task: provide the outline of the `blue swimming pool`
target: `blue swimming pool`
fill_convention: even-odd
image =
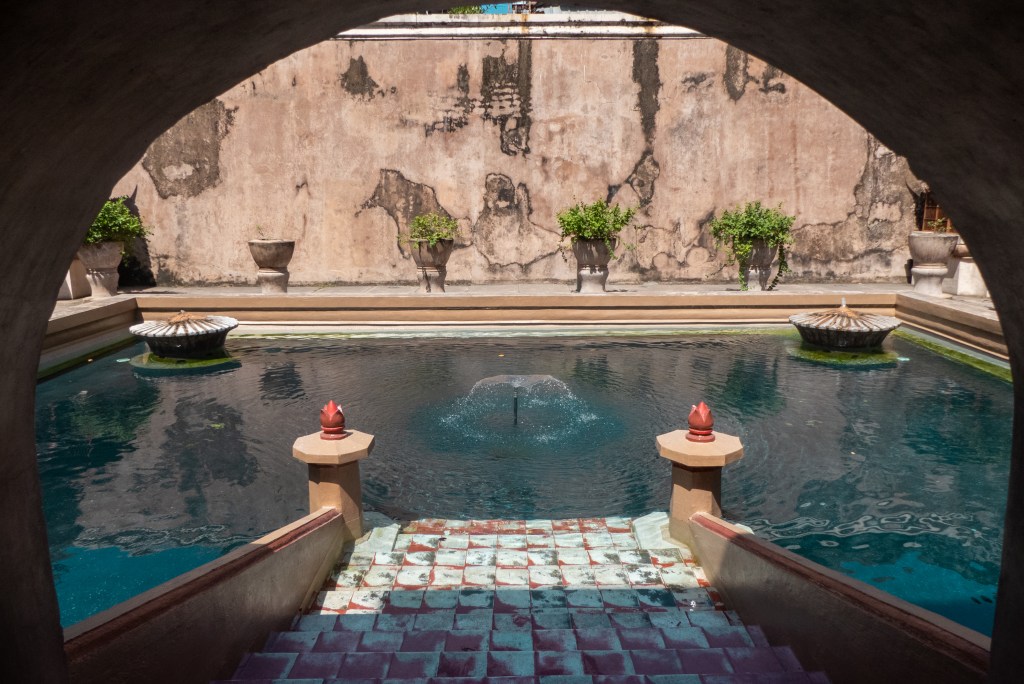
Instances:
[[[142,375],[124,361],[144,349],[139,344],[39,384],[37,403],[37,439],[51,549],[64,624],[71,624],[305,514],[305,468],[289,456],[293,439],[317,429],[319,408],[331,397],[344,407],[350,426],[377,435],[376,452],[362,465],[366,506],[396,517],[571,517],[642,514],[668,507],[669,465],[655,453],[654,436],[683,426],[691,404],[705,399],[716,415],[716,429],[742,437],[747,457],[724,471],[725,515],[784,547],[987,633],[991,630],[1009,455],[1012,403],[1010,383],[900,338],[887,343],[898,360],[876,368],[833,368],[794,357],[795,333],[764,333],[575,338],[233,338],[228,344],[240,367],[187,375]]]

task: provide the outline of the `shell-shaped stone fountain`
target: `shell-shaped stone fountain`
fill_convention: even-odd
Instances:
[[[880,346],[887,335],[901,324],[899,320],[893,317],[878,314],[859,312],[847,307],[845,297],[840,307],[818,312],[791,315],[789,321],[796,327],[804,341],[810,344],[830,350],[851,350],[876,348]]]
[[[223,350],[227,334],[238,325],[238,320],[225,316],[210,316],[182,311],[165,321],[151,321],[131,326],[130,332],[143,339],[156,356],[171,358],[197,358],[207,356]]]

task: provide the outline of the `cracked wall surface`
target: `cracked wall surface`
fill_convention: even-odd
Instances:
[[[449,282],[574,281],[574,270],[558,250],[557,213],[573,203],[603,198],[641,209],[625,237],[638,245],[614,264],[610,281],[733,281],[736,274],[710,236],[708,224],[715,213],[755,198],[795,215],[791,281],[896,281],[905,278],[907,233],[913,229],[915,180],[906,164],[828,102],[777,69],[715,39],[661,40],[606,40],[328,41],[287,57],[202,106],[158,139],[113,192],[132,194],[153,232],[148,244],[158,284],[254,283],[256,274],[245,243],[259,233],[298,239],[291,267],[293,283],[412,283],[416,272],[400,240],[416,213],[435,210],[458,219],[461,235],[449,265]]]

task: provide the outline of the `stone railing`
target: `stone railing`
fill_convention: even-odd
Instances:
[[[322,431],[296,439],[292,455],[309,465],[310,515],[65,630],[65,649],[72,681],[80,684],[130,682],[181,684],[229,677],[244,653],[271,631],[286,629],[296,614],[309,606],[342,552],[363,534],[363,512],[358,461],[368,456],[374,445],[374,436],[345,428],[343,412],[331,401],[321,412]]]
[[[985,682],[992,640],[950,620],[808,560],[757,537],[746,528],[721,519],[721,468],[744,456],[739,438],[714,432],[710,409],[702,402],[689,413],[689,431],[678,430],[656,437],[659,454],[672,462],[672,489],[669,520],[669,537],[689,546],[728,607],[737,611],[745,622],[761,626],[773,643],[790,645],[808,670],[824,670],[833,682],[854,684],[867,681]]]

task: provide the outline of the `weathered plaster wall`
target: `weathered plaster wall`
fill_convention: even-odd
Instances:
[[[572,268],[558,251],[556,212],[575,201],[602,198],[643,208],[635,222],[647,229],[613,272],[612,281],[733,279],[706,226],[716,211],[756,198],[797,215],[791,265],[802,280],[899,280],[905,277],[906,233],[913,228],[914,202],[908,165],[832,105],[788,75],[714,39],[640,40],[494,40],[328,41],[285,58],[191,113],[151,145],[141,162],[116,185],[115,193],[133,194],[153,232],[148,246],[159,283],[253,283],[255,270],[244,243],[262,226],[268,235],[297,238],[292,283],[413,281],[411,257],[396,238],[407,232],[413,215],[433,209],[458,218],[463,236],[449,266],[449,281],[572,280]]]

